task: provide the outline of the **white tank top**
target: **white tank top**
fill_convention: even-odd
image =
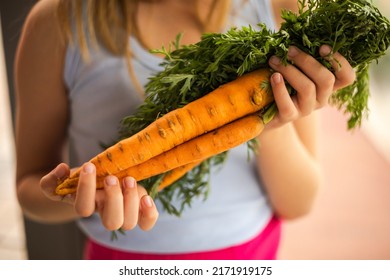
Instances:
[[[152,230],[145,232],[137,228],[122,235],[115,241],[111,241],[111,233],[102,226],[98,215],[80,219],[79,224],[83,231],[94,241],[112,248],[139,252],[162,253],[173,253],[192,252],[219,249],[246,242],[261,232],[272,216],[272,210],[256,174],[254,160],[248,161],[246,144],[230,150],[227,162],[223,168],[211,175],[210,190],[207,200],[195,199],[190,208],[188,206],[180,218],[164,212],[160,203],[155,201],[160,212],[158,221]],[[91,60],[88,64],[82,60],[78,46],[69,46],[66,55],[64,78],[69,91],[70,106],[69,145],[69,158],[71,166],[80,166],[102,150],[102,144],[112,143],[117,137],[120,120],[125,116],[133,113],[142,101],[128,74],[126,64],[123,58],[114,56],[104,50],[91,50]],[[228,27],[252,25],[254,27],[260,22],[265,23],[269,29],[274,30],[275,26],[270,0],[233,0]],[[161,69],[159,65],[162,60],[141,47],[135,39],[130,38],[134,54],[133,66],[140,82],[146,84],[149,77]]]

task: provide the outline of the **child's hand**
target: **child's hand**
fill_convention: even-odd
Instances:
[[[271,77],[271,84],[278,109],[278,113],[267,127],[277,127],[289,122],[308,115],[313,111],[323,107],[328,104],[328,100],[333,92],[348,85],[352,84],[355,79],[355,73],[353,69],[346,59],[338,53],[333,54],[332,59],[328,59],[333,67],[334,73],[331,72],[311,56],[297,48],[293,46],[289,48],[288,57],[291,63],[284,66],[280,59],[275,56],[270,59],[269,64],[276,72]],[[285,86],[284,79],[298,92],[295,96],[290,97]],[[331,52],[331,48],[324,44],[320,49],[320,55],[326,58]]]
[[[96,211],[99,213],[103,224],[106,229],[111,230],[123,229],[124,230],[131,230],[138,224],[141,229],[148,230],[154,226],[158,217],[158,212],[153,201],[144,188],[138,185],[132,177],[125,177],[121,183],[117,177],[110,175],[105,178],[104,189],[96,190],[96,177],[95,166],[90,163],[85,163],[82,167],[79,180],[77,193],[64,196],[55,195],[54,192],[58,180],[62,179],[70,174],[69,167],[65,164],[60,164],[51,172],[42,178],[40,185],[43,192],[50,199],[56,201],[62,201],[74,205],[76,213],[82,217],[87,217],[91,215]]]

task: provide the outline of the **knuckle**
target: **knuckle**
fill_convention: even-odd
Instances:
[[[327,106],[329,104],[329,100],[331,95],[331,91],[330,93],[323,96],[321,96],[317,98],[317,102],[318,108],[321,108]]]
[[[283,122],[287,122],[293,120],[297,118],[298,113],[296,109],[297,108],[287,107],[289,108],[284,108],[283,110],[279,112],[280,116],[280,118]]]
[[[295,114],[291,120],[297,119],[299,117],[303,117],[309,115],[314,109],[315,103],[315,101],[313,106],[310,104],[305,104],[301,106],[300,105],[299,111]]]
[[[328,71],[326,72],[328,73],[323,76],[325,77],[324,79],[322,87],[326,89],[333,89],[334,85],[335,85],[336,79],[335,75]]]
[[[303,108],[305,109],[301,110],[299,116],[302,117],[308,116],[313,110],[310,108]],[[296,118],[298,118],[297,116]]]
[[[317,87],[315,83],[307,81],[309,82],[303,83],[302,83],[300,92],[299,90],[297,94],[298,96],[298,100],[300,104],[304,104],[311,103],[312,100],[315,100],[315,98],[317,94]]]
[[[314,104],[307,102],[299,102],[301,103],[298,109],[296,114],[293,117],[293,119],[297,119],[299,117],[306,116],[310,114],[314,108],[315,102],[313,102]]]
[[[317,87],[315,83],[310,81],[311,82],[308,82],[304,84],[305,94],[301,95],[304,96],[306,98],[310,98],[311,96],[316,95],[317,89]]]
[[[317,99],[326,101],[332,93],[334,89],[335,85],[335,79],[336,78],[332,77],[329,79],[325,80],[322,84],[318,86],[317,95],[318,96]]]

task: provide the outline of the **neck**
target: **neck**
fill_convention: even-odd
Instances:
[[[158,1],[141,1],[139,5],[139,11],[137,20],[140,34],[139,33],[140,40],[146,48],[150,49],[161,48],[163,45],[168,46],[175,38],[178,33],[183,33],[182,44],[191,44],[200,40],[201,34],[205,31],[202,22],[208,18],[210,9],[212,6],[213,0],[186,1],[174,0],[162,0]]]

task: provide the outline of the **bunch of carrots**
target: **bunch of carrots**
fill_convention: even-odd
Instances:
[[[132,176],[139,181],[172,170],[164,179],[159,186],[160,190],[179,178],[187,171],[189,166],[193,166],[214,155],[223,152],[248,141],[258,136],[264,127],[263,119],[257,112],[273,101],[273,95],[267,87],[261,84],[270,76],[270,70],[260,69],[242,76],[231,82],[221,86],[209,94],[167,114],[155,121],[140,132],[113,145],[91,160],[96,166],[97,180],[97,187],[102,189],[104,177],[110,174],[114,174],[120,178]],[[80,171],[78,170],[57,187],[56,192],[61,195],[68,194],[76,191]]]
[[[165,54],[164,70],[152,77],[146,88],[146,99],[135,114],[123,119],[119,141],[90,160],[97,167],[97,187],[101,189],[105,175],[114,174],[120,178],[129,175],[144,184],[150,192],[158,193],[168,211],[179,213],[168,203],[176,189],[183,198],[183,204],[189,204],[192,196],[207,192],[202,189],[207,183],[211,167],[222,163],[230,149],[243,143],[252,144],[275,113],[275,108],[269,82],[271,71],[267,66],[268,59],[273,55],[278,55],[287,64],[287,50],[290,45],[295,45],[313,56],[331,70],[329,63],[318,55],[318,48],[325,43],[332,46],[334,52],[341,52],[356,70],[357,78],[354,84],[335,93],[331,101],[351,115],[347,127],[352,128],[359,124],[366,113],[369,93],[368,80],[368,65],[384,55],[390,44],[390,23],[369,0],[300,0],[298,15],[288,11],[283,12],[284,23],[278,32],[272,32],[262,25],[256,30],[251,27],[245,27],[240,30],[233,28],[225,33],[206,33],[196,45],[179,46],[179,36],[174,44],[175,50],[165,49],[154,51]],[[79,169],[57,185],[56,194],[61,195],[77,192]]]

